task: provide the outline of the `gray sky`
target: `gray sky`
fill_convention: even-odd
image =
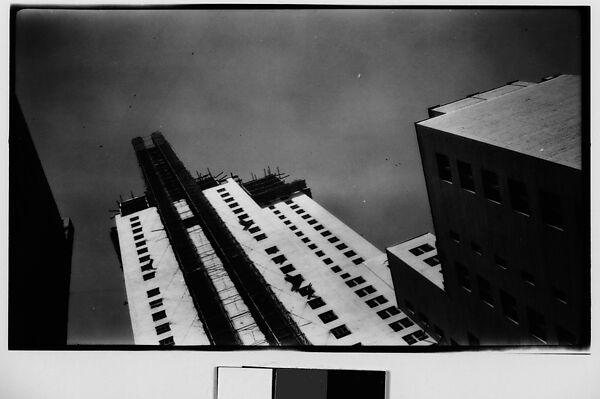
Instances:
[[[189,170],[234,172],[246,180],[270,165],[290,174],[292,178],[306,178],[314,199],[381,249],[433,229],[413,123],[427,117],[427,108],[519,79],[534,81],[554,73],[580,74],[581,43],[579,14],[566,10],[503,10],[156,10],[117,11],[103,10],[24,10],[18,13],[16,29],[16,91],[61,213],[72,218],[76,228],[73,258],[69,339],[71,343],[133,343],[121,273],[109,236],[111,212],[119,195],[143,194],[143,183],[130,142],[132,138],[161,130]]]

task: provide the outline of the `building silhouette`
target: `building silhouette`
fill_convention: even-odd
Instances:
[[[187,171],[161,133],[155,132],[150,137],[136,138],[132,142],[146,186],[146,195],[120,202],[120,213],[115,217],[116,227],[111,233],[119,254],[125,281],[135,343],[153,345],[428,345],[436,342],[397,307],[390,273],[385,255],[312,199],[310,191],[303,180],[288,182],[283,174],[266,170],[263,177],[244,182],[236,176],[200,175],[195,178]]]
[[[441,343],[459,345],[586,345],[589,341],[590,315],[590,266],[585,255],[590,236],[583,218],[582,131],[581,82],[578,76],[563,75],[546,79],[539,83],[516,82],[454,102],[429,109],[429,118],[415,124],[436,235],[428,234],[388,249],[388,253],[399,305]]]
[[[9,141],[10,160],[9,165],[9,224],[8,345],[9,349],[22,349],[31,350],[64,348],[67,344],[71,262],[74,228],[70,219],[62,219],[20,107],[14,95],[11,99],[11,111]]]

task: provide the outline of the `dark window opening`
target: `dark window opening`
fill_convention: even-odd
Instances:
[[[325,302],[319,297],[318,297],[308,301],[308,305],[313,309],[317,309],[325,305]]]
[[[281,264],[285,262],[287,259],[284,255],[280,255],[273,258],[272,259],[273,262],[277,264]]]
[[[248,231],[252,234],[256,233],[256,232],[260,231],[260,228],[257,226],[255,226],[248,229]]]
[[[330,243],[334,243],[340,240],[338,238],[334,236],[334,237],[329,238],[328,240]]]
[[[324,237],[326,237],[332,234],[329,230],[324,230],[326,231],[321,232],[321,235]]]
[[[311,244],[309,244],[308,247],[309,249],[313,250],[317,248],[317,245],[313,243]]]
[[[336,273],[340,272],[342,269],[338,266],[334,266],[330,268],[332,269],[331,270],[335,272]]]
[[[320,230],[324,229],[324,226],[319,224],[320,225],[314,226],[314,228],[316,231],[320,231]]]
[[[141,225],[142,224],[138,221],[131,223],[131,227],[134,228],[140,227]]]
[[[287,200],[283,203],[290,205],[295,203],[290,199],[291,200]]]
[[[297,230],[298,229],[297,226],[293,225],[289,226],[290,230],[293,231]]]
[[[163,319],[167,317],[166,314],[167,313],[163,310],[152,314],[153,321],[157,321]]]
[[[344,255],[349,258],[353,257],[357,255],[353,250],[351,250],[346,252],[345,251]]]
[[[427,252],[429,252],[435,249],[435,248],[428,243],[427,243],[416,247],[409,250],[409,252],[416,256],[418,256]]]
[[[483,254],[483,253],[482,249],[480,245],[474,242],[471,242],[471,247],[473,251],[474,252],[478,255],[482,256]]]
[[[527,189],[524,183],[515,180],[509,179],[508,181],[511,205],[514,211],[521,213],[528,216],[530,215],[530,211],[528,198]]]
[[[286,218],[286,216],[284,215],[279,215],[278,218],[282,220]]]
[[[232,202],[234,203],[231,203],[228,205],[231,209],[239,207],[239,204],[236,202]]]
[[[524,270],[521,271],[521,276],[524,282],[532,286],[534,286],[536,285],[534,276],[528,272]]]
[[[146,264],[141,266],[141,271],[144,272],[152,270],[154,270],[151,263]]]
[[[135,234],[140,233],[142,232],[142,228],[140,227],[138,228],[136,228],[131,231]]]
[[[139,216],[132,216],[129,220],[131,221],[129,222],[134,222],[139,220]]]
[[[169,337],[168,337],[159,341],[159,344],[165,346],[171,346],[175,345],[175,343],[172,336],[171,336]]]
[[[161,298],[154,300],[150,302],[149,303],[151,309],[153,309],[159,307],[163,305],[163,299]]]
[[[267,238],[266,234],[262,233],[253,237],[257,240],[255,241],[259,241],[263,240]]]
[[[152,297],[160,294],[160,290],[159,288],[155,288],[148,291],[147,292],[148,299]]]
[[[367,301],[366,302],[369,307],[373,308],[388,302],[388,300],[382,295],[379,296],[374,298],[373,298]]]
[[[139,261],[140,263],[150,260],[150,255],[145,255],[141,257],[140,256]]]
[[[460,184],[463,189],[471,192],[475,192],[475,187],[472,170],[471,165],[467,163],[461,161],[457,161],[458,170],[459,174]]]
[[[296,210],[297,215],[298,214],[302,214],[306,212],[302,209],[300,209]]]
[[[352,261],[352,262],[357,265],[364,262],[364,259],[360,257],[357,258]]]
[[[350,330],[345,326],[347,325],[342,325],[330,330],[333,335],[338,339],[339,339],[348,335],[351,334]]]
[[[471,292],[471,286],[469,278],[469,273],[467,267],[457,262],[456,263],[456,271],[458,283],[466,290],[470,292]]]
[[[321,257],[325,256],[324,252],[320,250],[318,251],[315,252],[315,253],[317,256]]]
[[[449,234],[450,239],[457,243],[460,243],[460,237],[458,233],[450,229]]]
[[[501,197],[499,181],[498,176],[493,172],[483,169],[482,170],[482,174],[483,190],[485,198],[494,202],[501,203]]]
[[[408,311],[412,314],[416,313],[415,312],[415,309],[413,305],[410,301],[406,300],[405,301],[405,305]]]
[[[144,235],[143,237],[143,234],[137,234],[139,235],[135,235],[133,238],[135,242],[136,241],[142,239],[143,239]]]
[[[244,212],[244,210],[242,208],[238,208],[233,210],[234,214],[238,214],[242,212]]]
[[[362,284],[366,282],[364,278],[361,276],[359,276],[347,281],[346,280],[346,285],[348,285],[350,287],[354,287],[358,285]]]
[[[144,274],[143,276],[143,280],[146,281],[150,279],[153,279],[155,276],[155,272],[151,272],[151,273]]]
[[[140,248],[137,252],[138,255],[141,255],[148,252],[148,248],[146,247],[142,248]]]
[[[306,243],[309,242],[310,242],[310,238],[306,237],[304,237],[303,239],[302,237],[302,242]]]
[[[501,304],[504,316],[514,322],[518,324],[518,319],[519,321],[518,314],[516,299],[504,291],[500,289],[500,296]]]
[[[266,248],[265,251],[268,254],[273,254],[279,252],[279,248],[278,250],[277,246],[271,246],[273,247]]]
[[[329,258],[324,258],[323,261],[326,265],[328,265],[334,262]]]
[[[400,312],[395,306],[391,306],[376,313],[384,320],[389,318],[400,313]]]
[[[296,204],[294,204],[289,207],[292,209],[296,209],[300,207]]]
[[[216,190],[218,193],[225,192],[226,190],[226,188],[220,188]]]
[[[140,247],[146,244],[146,241],[140,241],[135,243],[136,248],[139,247]]]
[[[289,265],[282,266],[280,269],[283,273],[287,274],[295,270],[296,270],[293,265],[289,264]]]
[[[328,311],[318,315],[322,322],[326,324],[335,320],[338,319],[338,316],[331,310]]]
[[[547,338],[546,333],[545,321],[543,315],[534,310],[527,306],[527,315],[530,333],[537,338],[545,342]]]
[[[363,297],[376,292],[376,290],[373,286],[369,285],[367,286],[355,291],[356,293],[359,297]]]
[[[436,153],[436,156],[439,178],[452,184],[452,175],[451,170],[450,163],[447,156],[442,154]]]
[[[432,267],[437,265],[440,264],[440,261],[437,255],[435,255],[429,258],[425,259],[424,258],[424,262],[428,264],[429,266],[433,266]]]
[[[351,276],[349,273],[344,273],[339,276],[343,279],[345,279]]]
[[[309,226],[310,225],[313,225],[317,223],[318,222],[314,219],[312,219],[308,221]]]
[[[428,318],[423,314],[424,313],[418,312],[417,316],[426,327],[429,326],[429,322]]]
[[[297,231],[299,232],[295,232],[295,235],[299,237],[300,237],[305,234],[301,231]]]
[[[344,250],[344,249],[348,248],[346,244],[344,243],[340,243],[342,244],[336,245],[336,248],[340,250]]]
[[[272,211],[275,212],[273,213],[278,215],[282,212],[280,210],[276,210]]]
[[[299,295],[311,297],[313,296],[315,292],[313,288],[312,289],[312,284],[309,284],[299,289],[298,292],[301,294]]]
[[[235,200],[234,199],[233,197],[230,198],[228,198],[224,200],[227,204],[228,203]]]
[[[494,256],[494,261],[497,266],[505,270],[509,267],[508,266],[506,259],[497,255]]]
[[[165,323],[155,327],[157,335],[160,335],[167,332],[171,330],[169,323]]]
[[[564,291],[561,290],[555,287],[552,287],[552,294],[555,299],[560,302],[564,304],[567,304],[567,297]]]
[[[544,222],[549,225],[558,229],[563,230],[564,228],[563,210],[562,209],[561,200],[559,196],[553,193],[542,191],[540,191],[540,195],[542,215]]]
[[[406,328],[410,327],[414,325],[414,322],[408,318],[406,317],[404,318],[399,320],[399,322],[402,326]]]
[[[493,307],[493,301],[492,290],[491,285],[488,280],[485,279],[478,275],[477,279],[478,281],[479,295],[482,301]]]
[[[302,216],[302,219],[306,219],[305,220],[310,218],[311,216],[308,214],[306,214]]]

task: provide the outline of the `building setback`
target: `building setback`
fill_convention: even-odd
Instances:
[[[235,176],[221,178],[209,175],[192,178],[160,132],[149,137],[133,139],[133,144],[146,185],[146,196],[121,202],[113,236],[116,240],[124,275],[135,342],[144,344],[187,345],[428,345],[436,342],[396,307],[394,290],[385,254],[380,251],[314,201],[303,180],[286,183],[282,174],[267,172],[263,178],[243,182]]]
[[[448,104],[431,108],[429,119],[415,124],[437,240],[429,234],[387,250],[399,304],[407,312],[414,312],[420,325],[446,344],[493,345],[536,344],[585,345],[589,340],[590,307],[589,288],[590,265],[585,262],[586,240],[590,240],[583,218],[583,188],[581,158],[581,84],[578,76],[561,75],[538,83],[516,82]],[[425,257],[418,248],[425,243],[437,248],[442,272],[438,274],[426,269],[439,266],[424,264]]]
[[[67,344],[68,318],[72,248],[74,233],[73,225],[70,219],[62,219],[33,142],[24,117],[17,101],[13,96],[11,100],[11,109],[9,147],[10,152],[9,175],[9,247],[8,342],[9,349],[24,349],[28,350],[49,349],[63,349]]]

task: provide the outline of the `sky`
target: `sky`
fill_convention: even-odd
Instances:
[[[75,235],[71,282],[69,344],[133,344],[122,275],[109,235],[119,196],[142,195],[144,187],[130,139],[161,130],[189,171],[233,172],[246,181],[269,165],[289,174],[291,179],[306,179],[314,199],[381,250],[433,229],[413,122],[427,118],[427,108],[518,80],[536,81],[557,73],[581,74],[581,16],[573,10],[542,9],[460,10],[411,9],[289,10],[52,10],[22,10],[16,15],[15,54],[15,89],[60,212],[74,221]]]

